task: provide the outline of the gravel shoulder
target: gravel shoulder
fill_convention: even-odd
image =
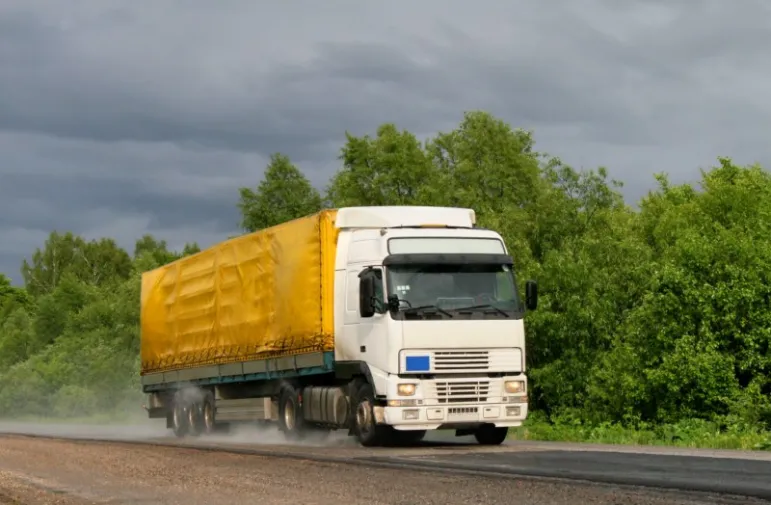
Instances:
[[[710,496],[689,497],[680,494],[606,486],[525,479],[501,479],[334,464],[246,455],[199,451],[195,449],[137,446],[120,443],[96,443],[26,438],[25,436],[0,436],[0,505],[58,504],[62,505],[109,504],[178,504],[182,505],[267,503],[275,505],[304,503],[321,505],[440,504],[540,504],[553,505],[570,504],[679,505],[752,503]]]

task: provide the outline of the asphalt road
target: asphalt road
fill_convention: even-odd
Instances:
[[[96,504],[189,505],[235,505],[261,503],[288,505],[456,505],[576,505],[748,505],[762,502],[753,499],[628,487],[564,480],[549,480],[520,477],[501,478],[493,475],[472,475],[401,468],[375,468],[356,459],[337,463],[236,453],[219,450],[208,451],[187,447],[153,446],[141,443],[55,439],[11,435],[0,437],[0,505],[92,505]]]
[[[771,500],[771,462],[729,458],[580,451],[541,450],[537,451],[519,451],[514,447],[505,452],[489,453],[469,453],[462,456],[437,454],[414,456],[390,456],[385,459],[391,462],[400,461],[414,465],[425,465],[432,468],[441,467],[449,469],[470,469],[481,472],[513,475],[575,479],[616,484],[654,487],[753,496]]]
[[[279,434],[271,431],[247,430],[227,436],[179,440],[157,434],[166,432],[159,426],[121,427],[103,426],[12,425],[0,424],[0,432],[136,443],[174,445],[235,453],[296,459],[312,459],[320,462],[377,466],[385,468],[505,477],[552,478],[585,481],[617,486],[637,486],[693,492],[747,496],[771,501],[771,452],[709,451],[650,447],[609,446],[530,442],[509,442],[500,447],[484,448],[463,439],[434,438],[416,447],[370,449],[359,447],[348,437],[338,436],[310,441],[301,445],[287,445]]]

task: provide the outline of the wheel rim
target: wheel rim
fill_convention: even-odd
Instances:
[[[175,429],[179,430],[182,426],[181,419],[181,407],[177,405],[177,406],[174,407],[173,412],[173,422]]]
[[[363,434],[366,434],[370,432],[372,424],[371,408],[369,400],[364,400],[359,403],[357,408],[356,415],[356,422],[360,432]]]
[[[295,427],[295,423],[294,406],[293,402],[289,399],[286,400],[284,411],[284,423],[287,431],[293,431]]]
[[[188,411],[188,421],[189,425],[191,428],[195,428],[197,424],[196,419],[196,411],[197,409],[195,405],[191,405]]]
[[[207,431],[211,431],[213,427],[213,409],[210,403],[206,402],[204,409],[204,416],[205,426]]]

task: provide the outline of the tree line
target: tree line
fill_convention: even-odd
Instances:
[[[540,289],[540,310],[527,314],[527,356],[531,386],[530,402],[537,416],[555,423],[616,424],[633,427],[665,425],[694,419],[712,423],[722,430],[740,429],[762,431],[771,429],[771,243],[771,177],[760,165],[740,166],[722,157],[714,168],[702,171],[699,185],[672,185],[665,174],[656,175],[654,188],[634,208],[624,202],[619,181],[610,179],[606,169],[578,171],[555,157],[535,150],[534,136],[484,112],[468,112],[453,131],[439,133],[424,142],[393,124],[384,124],[371,136],[346,135],[340,154],[340,168],[320,192],[285,154],[273,154],[259,185],[238,191],[242,231],[253,231],[328,207],[363,205],[437,205],[475,208],[479,225],[500,231],[514,257],[519,279],[537,278]],[[194,243],[179,252],[169,251],[165,243],[149,235],[138,240],[131,255],[110,239],[88,241],[71,233],[54,233],[22,266],[24,288],[14,287],[0,274],[0,412],[28,415],[87,415],[138,402],[139,281],[141,272],[198,250]]]

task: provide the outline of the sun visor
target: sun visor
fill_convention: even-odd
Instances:
[[[504,254],[452,254],[430,253],[418,253],[414,254],[392,254],[386,257],[383,262],[384,266],[397,265],[424,264],[478,264],[513,265],[513,260],[511,256]]]

